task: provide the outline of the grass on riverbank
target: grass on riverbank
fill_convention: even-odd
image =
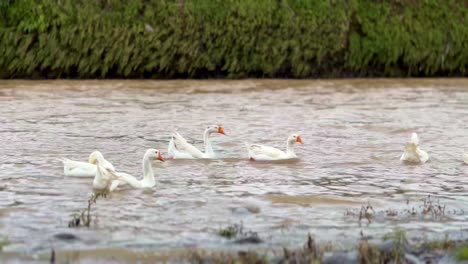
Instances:
[[[466,76],[468,67],[468,7],[463,1],[451,0],[440,1],[398,0],[385,1],[359,0],[334,1],[256,0],[239,1],[231,0],[130,0],[81,1],[67,0],[2,0],[0,7],[0,78],[210,78],[281,77],[292,78],[370,76]]]

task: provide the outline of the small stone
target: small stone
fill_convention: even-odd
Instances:
[[[250,205],[245,207],[250,213],[256,214],[260,212],[260,208],[256,206]]]
[[[238,239],[234,241],[234,243],[241,244],[251,243],[256,244],[261,243],[264,241],[255,233],[252,233],[248,234],[244,237]]]
[[[421,264],[425,262],[420,261],[418,257],[414,255],[406,253],[405,254],[405,261],[406,259],[407,263],[412,264]]]
[[[357,264],[358,262],[358,252],[355,250],[351,251],[345,251],[329,252],[325,253],[323,258],[322,260],[324,264],[337,264],[346,263]]]
[[[148,32],[153,33],[154,32],[154,28],[150,25],[149,24],[145,24],[145,30]]]
[[[80,238],[75,235],[70,233],[57,233],[59,234],[55,234],[54,237],[58,239],[65,240],[77,240]]]
[[[248,206],[238,207],[231,208],[231,211],[236,214],[248,214],[250,213],[255,214],[260,212],[260,208],[255,206],[247,205]]]
[[[377,245],[377,247],[378,249],[386,254],[390,254],[394,249],[395,245],[395,240],[391,239],[389,240],[387,240],[382,243]],[[405,242],[401,242],[403,243],[402,247],[403,246],[405,252],[412,252],[412,250],[410,246]]]

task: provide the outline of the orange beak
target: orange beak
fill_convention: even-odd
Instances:
[[[218,133],[225,135],[226,135],[222,127],[223,126],[218,126]]]
[[[302,138],[299,136],[297,136],[296,141],[297,142],[303,144]]]
[[[159,151],[157,159],[163,162],[164,162],[164,159],[160,152]]]

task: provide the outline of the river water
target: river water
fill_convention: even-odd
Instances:
[[[138,252],[166,252],[177,249],[198,248],[218,250],[247,249],[267,250],[272,248],[301,246],[310,232],[320,242],[332,242],[343,248],[355,242],[362,234],[379,237],[398,228],[424,236],[440,236],[447,233],[455,237],[468,238],[468,224],[467,165],[462,164],[462,151],[468,149],[468,79],[371,79],[367,80],[311,81],[269,80],[209,81],[0,81],[0,239],[7,240],[2,255],[24,256],[31,261],[45,261],[51,250],[80,252],[123,249]],[[141,176],[141,160],[146,148],[158,148],[167,156],[167,144],[171,131],[177,131],[201,148],[203,129],[209,124],[222,124],[227,136],[213,135],[212,141],[219,160],[171,160],[154,164],[157,185],[152,191],[122,188],[97,202],[93,207],[95,218],[90,228],[68,228],[68,222],[73,214],[85,208],[91,191],[92,179],[64,177],[61,163],[55,159],[63,157],[86,161],[90,151],[99,150],[119,170]],[[244,142],[255,142],[285,148],[285,140],[290,133],[299,133],[305,144],[295,147],[300,160],[288,162],[248,162]],[[406,165],[398,161],[405,142],[409,140],[411,132],[418,132],[422,149],[429,153],[431,161],[422,165]],[[218,229],[243,222],[244,229],[257,232],[263,241],[259,244],[237,244],[216,234]],[[427,196],[446,206],[444,217],[404,213],[414,208],[418,212]],[[359,219],[359,208],[370,203],[374,209],[376,217],[370,221]]]

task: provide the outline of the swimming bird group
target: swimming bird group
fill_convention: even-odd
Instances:
[[[101,152],[97,151],[92,152],[89,157],[87,162],[74,161],[69,159],[61,159],[64,166],[64,173],[66,176],[79,177],[94,177],[93,184],[93,189],[103,191],[112,192],[119,186],[128,185],[134,188],[151,188],[155,186],[155,179],[152,164],[155,160],[163,162],[164,159],[160,151],[156,149],[148,149],[144,154],[142,163],[143,167],[143,177],[139,180],[135,176],[122,172],[118,172],[110,162],[105,159]],[[191,144],[177,132],[172,133],[169,143],[168,150],[169,156],[173,159],[214,159],[217,157],[210,142],[210,136],[216,133],[226,135],[221,125],[211,125],[206,128],[203,135],[204,148],[204,152],[200,150]],[[286,152],[273,147],[257,144],[246,144],[249,160],[254,161],[262,161],[285,160],[297,158],[294,147],[296,143],[303,143],[301,136],[296,134],[292,134],[286,140]],[[421,164],[426,162],[430,159],[428,153],[420,149],[419,142],[419,138],[416,133],[412,133],[410,141],[405,144],[404,151],[400,158],[402,162]],[[468,153],[463,153],[463,161],[468,165]]]

